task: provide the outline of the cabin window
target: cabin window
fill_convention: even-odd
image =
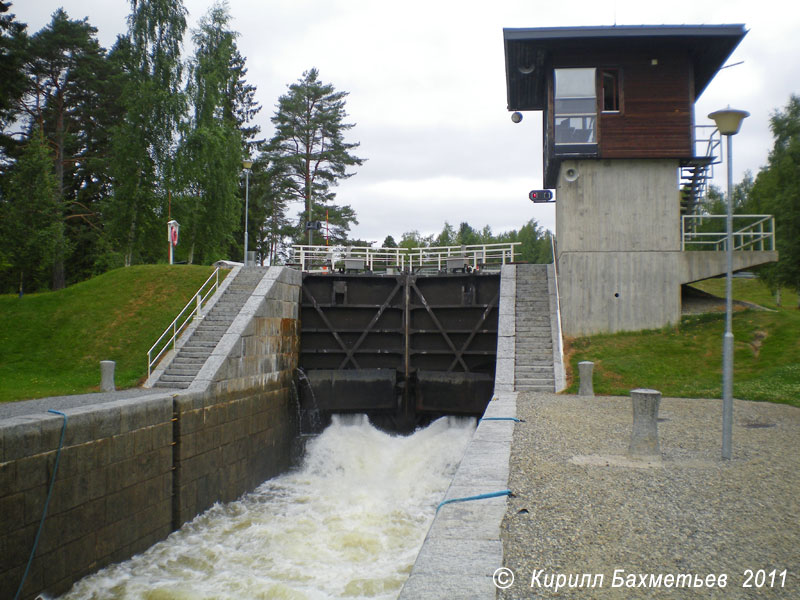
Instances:
[[[602,101],[602,112],[621,112],[620,78],[619,71],[615,69],[605,69],[600,72],[600,81]]]
[[[596,144],[596,121],[597,115],[596,80],[596,70],[592,68],[560,68],[555,70],[555,98],[554,123],[555,143],[566,145]]]

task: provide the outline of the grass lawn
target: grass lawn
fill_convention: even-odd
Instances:
[[[101,360],[116,360],[116,385],[118,389],[132,387],[143,381],[147,370],[146,352],[213,271],[213,267],[181,265],[142,265],[115,270],[60,291],[26,295],[20,299],[17,295],[0,295],[0,402],[32,398],[99,391]]]
[[[578,393],[577,365],[580,360],[594,361],[594,391],[602,395],[628,395],[631,389],[642,388],[658,389],[664,396],[720,398],[722,382],[722,343],[725,326],[724,308],[721,312],[683,317],[679,325],[660,330],[603,335],[567,340],[568,362],[571,372],[575,374],[567,391]],[[797,308],[797,294],[783,289],[781,308],[775,304],[775,299],[760,281],[753,279],[733,279],[733,299],[759,304],[772,311],[736,310],[733,318],[734,350],[734,398],[776,402],[800,406],[800,312]],[[693,286],[724,298],[725,279],[714,279]]]

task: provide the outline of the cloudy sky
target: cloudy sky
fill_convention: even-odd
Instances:
[[[791,93],[800,93],[800,10],[781,0],[672,0],[664,2],[629,0],[546,2],[539,0],[407,0],[397,3],[374,0],[228,0],[234,28],[240,33],[239,47],[249,66],[248,80],[257,87],[257,97],[263,108],[259,118],[265,138],[273,134],[269,119],[281,94],[309,68],[318,67],[321,79],[348,93],[347,107],[350,122],[357,124],[348,138],[361,144],[357,154],[367,160],[354,176],[339,185],[338,201],[352,205],[360,221],[352,235],[380,243],[389,233],[397,239],[404,232],[438,233],[446,220],[456,226],[463,220],[478,228],[488,225],[496,232],[517,229],[532,217],[548,229],[554,229],[554,207],[529,203],[528,191],[542,186],[541,113],[527,113],[521,124],[513,124],[507,112],[502,29],[506,27],[548,27],[600,25],[745,24],[750,31],[728,62],[743,64],[720,71],[696,104],[696,123],[707,123],[706,114],[729,105],[752,113],[734,142],[734,178],[738,181],[746,169],[755,173],[765,164],[771,143],[769,114],[785,106]],[[119,33],[125,32],[129,0],[13,0],[12,12],[34,32],[47,24],[53,11],[62,6],[72,18],[88,17],[104,47],[110,47]],[[192,28],[211,5],[211,0],[184,0]],[[725,169],[717,167],[717,184],[724,187]]]

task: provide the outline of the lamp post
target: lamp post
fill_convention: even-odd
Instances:
[[[726,327],[723,340],[723,398],[722,459],[730,459],[732,454],[733,391],[733,360],[734,338],[732,331],[732,282],[733,260],[733,247],[732,166],[732,136],[738,133],[743,119],[749,116],[749,112],[727,108],[723,110],[716,111],[708,115],[710,119],[714,120],[718,129],[727,139],[727,207],[726,230]]]
[[[245,267],[247,266],[248,246],[248,223],[249,201],[249,175],[253,162],[246,159],[242,161],[246,177],[246,193],[245,214],[244,237],[244,258],[243,263]]]

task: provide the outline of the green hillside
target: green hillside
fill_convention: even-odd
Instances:
[[[567,361],[574,376],[568,391],[577,393],[577,363],[584,360],[594,361],[594,391],[601,395],[627,395],[633,388],[657,388],[664,396],[721,398],[722,362],[722,342],[725,325],[724,306],[719,311],[695,316],[685,316],[678,327],[670,327],[662,330],[594,336],[569,340]],[[734,279],[733,299],[756,303],[770,311],[737,309],[733,317],[734,351],[734,398],[776,402],[800,406],[800,311],[797,307],[797,294],[784,289],[781,306],[777,307],[774,297],[758,279]],[[724,278],[699,283],[693,286],[724,298]]]
[[[99,389],[101,360],[116,360],[116,384],[118,389],[134,386],[143,381],[147,369],[146,352],[212,272],[214,267],[180,265],[142,265],[115,270],[60,291],[26,295],[21,298],[15,295],[0,295],[0,402],[31,398],[91,392]]]

